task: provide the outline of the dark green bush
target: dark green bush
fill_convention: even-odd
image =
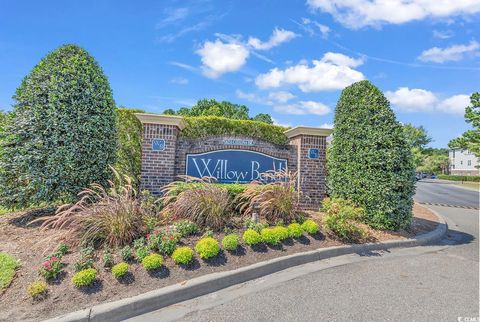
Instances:
[[[476,182],[480,182],[480,176],[469,176],[451,175],[438,175],[438,179],[448,180],[455,181],[463,181]]]
[[[117,119],[117,135],[118,139],[117,160],[115,164],[115,169],[121,173],[132,178],[135,185],[137,187],[140,181],[141,163],[141,147],[143,126],[134,113],[144,113],[144,111],[138,109],[118,108],[116,109]]]
[[[181,135],[186,138],[193,139],[209,136],[222,135],[243,136],[247,136],[278,144],[287,144],[288,140],[284,133],[286,128],[279,126],[256,121],[231,119],[221,117],[209,116],[204,117],[185,117],[186,127],[182,130]]]
[[[414,188],[414,167],[412,155],[401,126],[397,121],[388,101],[384,96],[381,91],[368,81],[360,81],[344,89],[337,104],[334,121],[333,144],[328,157],[328,187],[332,197],[349,199],[365,209],[364,221],[375,228],[396,230],[407,227],[411,223]]]
[[[14,95],[13,119],[7,123],[2,140],[4,145],[0,162],[0,203],[9,207],[24,206],[41,202],[68,201],[76,198],[77,193],[94,182],[105,184],[111,176],[109,165],[114,164],[116,152],[116,125],[115,104],[108,80],[97,62],[83,49],[74,45],[65,45],[50,53],[35,66],[29,75],[25,77]]]

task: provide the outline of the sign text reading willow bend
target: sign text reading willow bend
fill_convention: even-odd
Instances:
[[[197,154],[187,154],[186,163],[186,175],[199,178],[206,177],[211,177],[216,178],[217,182],[222,183],[247,183],[253,181],[263,181],[268,180],[265,176],[266,173],[287,169],[287,160],[269,156],[265,154],[253,151],[234,149],[236,150],[220,150]]]

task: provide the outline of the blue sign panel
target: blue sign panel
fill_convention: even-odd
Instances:
[[[308,158],[311,159],[318,159],[319,157],[319,149],[315,148],[310,148],[308,151]]]
[[[157,138],[152,140],[152,150],[155,151],[164,151],[166,147],[166,143],[164,139],[159,139]]]
[[[188,154],[186,160],[186,175],[199,178],[206,177],[212,177],[221,183],[246,183],[257,180],[262,181],[266,180],[265,173],[275,171],[287,169],[287,160],[283,159],[275,158],[265,154],[253,151],[234,149],[236,150],[219,150],[205,153],[195,154]]]

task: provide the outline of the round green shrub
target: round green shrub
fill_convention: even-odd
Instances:
[[[283,226],[277,226],[273,228],[274,231],[278,236],[280,240],[284,240],[290,237],[288,228]]]
[[[300,224],[296,223],[291,223],[293,224],[288,225],[288,232],[290,237],[294,238],[298,238],[302,236],[303,232],[303,230]]]
[[[262,238],[261,236],[256,230],[252,229],[248,229],[244,232],[243,237],[243,241],[249,246],[253,246],[258,244],[262,242]]]
[[[163,262],[164,260],[162,256],[158,254],[149,254],[151,255],[147,255],[142,261],[142,264],[145,269],[148,270],[155,270],[160,268],[163,264]]]
[[[127,263],[123,262],[120,263],[115,265],[114,265],[111,270],[114,277],[118,279],[121,278],[128,272],[129,266]]]
[[[301,227],[303,230],[304,231],[311,235],[313,235],[317,233],[319,229],[319,225],[314,221],[310,219],[307,219],[301,226]]]
[[[70,201],[77,197],[77,193],[94,182],[105,186],[112,173],[109,166],[115,163],[117,147],[115,104],[107,77],[93,57],[85,50],[75,45],[64,45],[45,56],[22,81],[14,96],[13,119],[9,121],[5,129],[6,139],[3,145],[0,163],[0,181],[0,204],[10,207],[15,206],[19,207],[43,202]]]
[[[191,248],[187,247],[180,247],[176,249],[175,250],[171,257],[176,264],[181,264],[185,265],[191,262],[193,258],[193,251]]]
[[[271,245],[275,245],[279,244],[280,240],[280,235],[278,231],[277,231],[273,228],[266,228],[262,229],[260,234],[262,238],[263,242],[264,242]]]
[[[228,235],[227,235],[223,238],[222,243],[223,248],[227,250],[232,251],[236,250],[239,244],[239,238],[237,234],[230,234]]]
[[[397,121],[388,101],[380,90],[369,82],[365,80],[353,84],[343,90],[335,110],[333,137],[333,143],[328,155],[328,186],[332,197],[352,200],[356,204],[365,209],[364,221],[374,228],[394,230],[408,227],[411,222],[415,179],[415,172],[411,148],[408,144],[401,125]]]
[[[27,290],[28,293],[32,298],[37,299],[41,297],[46,294],[48,290],[48,286],[46,282],[42,281],[35,281],[28,285]]]
[[[219,253],[220,249],[218,241],[211,237],[206,237],[197,242],[195,249],[196,251],[202,259],[206,259],[214,257]]]
[[[74,285],[78,288],[88,286],[92,284],[96,279],[97,275],[97,273],[96,269],[92,268],[88,268],[80,271],[75,274],[74,275],[71,280]]]

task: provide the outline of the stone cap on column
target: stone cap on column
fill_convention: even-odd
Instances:
[[[310,127],[302,126],[299,126],[292,128],[285,131],[284,133],[289,139],[300,135],[319,136],[326,137],[330,135],[333,131],[333,129],[328,128]]]
[[[134,115],[139,119],[142,124],[153,124],[170,125],[177,126],[180,130],[184,128],[185,126],[185,122],[183,117],[181,116],[163,115],[147,113],[135,113]]]

